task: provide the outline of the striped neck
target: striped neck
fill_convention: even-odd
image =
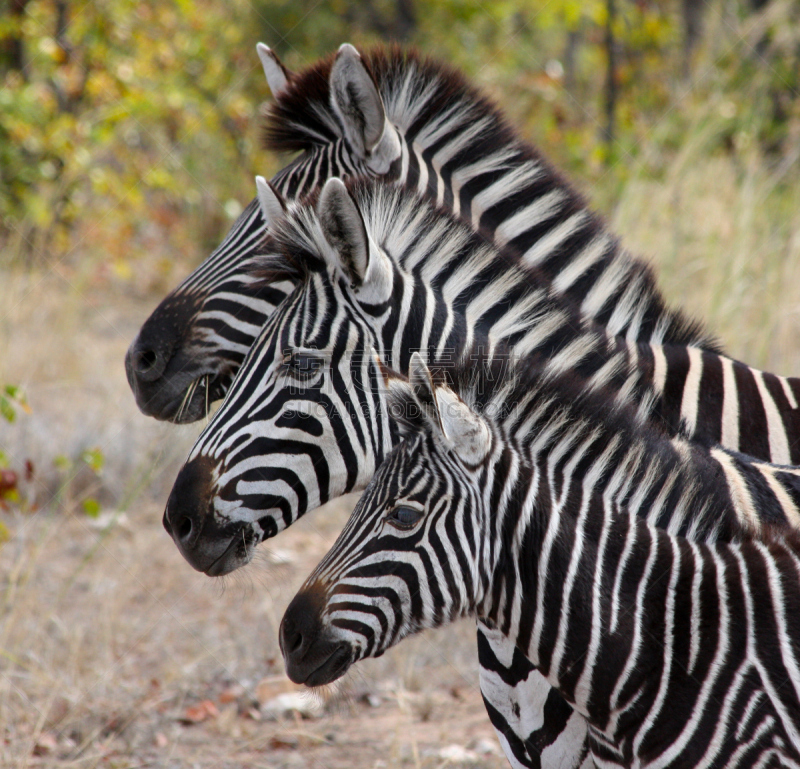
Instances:
[[[331,56],[295,75],[267,110],[264,131],[266,146],[271,150],[308,153],[308,166],[331,167],[314,156],[320,153],[344,152],[361,171],[408,184],[419,192],[427,192],[437,202],[467,221],[474,228],[487,232],[498,246],[509,245],[526,263],[539,269],[558,294],[574,304],[584,315],[635,342],[689,344],[718,352],[716,342],[696,323],[666,306],[649,268],[623,251],[600,217],[591,212],[584,199],[549,164],[536,149],[522,140],[510,127],[494,104],[468,83],[460,73],[438,62],[396,47],[369,51],[361,57],[380,94],[387,124],[396,134],[402,155],[387,171],[370,165],[369,156],[357,161],[342,143],[346,129],[333,107],[330,81],[336,58]],[[294,194],[303,194],[312,188],[301,189],[304,179],[320,180],[320,174],[300,170],[305,164],[297,159],[291,186]]]

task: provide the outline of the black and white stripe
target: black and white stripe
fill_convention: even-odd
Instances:
[[[558,296],[577,305],[582,314],[630,340],[693,345],[716,352],[708,335],[678,312],[667,309],[648,267],[629,256],[576,192],[549,165],[537,151],[519,138],[492,104],[457,73],[440,64],[397,49],[372,51],[362,60],[351,46],[343,46],[340,52],[297,74],[288,73],[265,46],[258,49],[276,99],[267,112],[266,137],[269,148],[301,154],[272,180],[273,187],[289,201],[303,196],[334,176],[372,175],[415,187],[501,244],[517,251]],[[242,348],[246,349],[280,297],[284,287],[263,285],[263,298],[246,279],[247,265],[258,250],[256,234],[267,227],[254,200],[216,251],[177,290],[166,297],[143,326],[126,357],[127,374],[141,410],[158,418],[186,422],[206,414],[206,403],[224,393],[242,359]]]
[[[635,404],[643,418],[654,416],[677,436],[684,422],[679,409],[671,419],[665,395],[653,394],[653,374],[661,364],[654,361],[648,374],[645,354],[569,312],[545,290],[532,290],[530,271],[509,259],[505,275],[495,276],[495,250],[469,228],[425,203],[413,192],[371,181],[352,182],[347,189],[336,179],[326,185],[319,199],[290,208],[271,236],[274,253],[263,264],[271,279],[290,278],[297,287],[267,322],[222,405],[197,442],[171,493],[163,523],[194,568],[213,575],[227,573],[249,561],[258,542],[279,532],[309,510],[343,493],[365,487],[381,460],[396,442],[380,391],[372,351],[397,367],[407,366],[412,350],[423,350],[443,364],[461,359],[474,346],[494,354],[510,343],[514,353],[539,359],[547,377],[574,372],[587,392],[606,392],[610,398]],[[749,461],[737,469],[724,451],[716,466],[745,518],[766,494],[785,520],[800,522],[793,475]],[[483,690],[495,711],[513,695],[529,700],[539,695],[529,669],[507,666],[505,679],[492,678]],[[569,724],[549,724],[539,743],[563,752],[562,739],[572,740]],[[502,645],[494,654],[496,660],[507,660]],[[693,437],[703,436],[699,420]],[[487,672],[495,669],[483,656]]]
[[[313,685],[330,683],[361,658],[378,655],[408,635],[471,614],[537,670],[588,723],[587,757],[598,767],[800,767],[800,534],[771,526],[778,517],[765,498],[752,510],[754,527],[745,520],[716,465],[722,460],[739,463],[737,456],[666,438],[568,379],[551,380],[530,369],[509,385],[456,370],[454,389],[436,382],[420,356],[412,357],[410,382],[386,370],[389,408],[407,437],[383,462],[339,538],[287,609],[281,627],[281,644],[290,678]],[[499,733],[513,766],[531,766],[523,732]]]

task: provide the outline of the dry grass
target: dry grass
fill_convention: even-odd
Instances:
[[[755,153],[736,164],[730,157],[708,156],[707,134],[699,129],[682,149],[662,180],[656,181],[642,173],[626,184],[612,219],[627,248],[652,259],[662,289],[672,302],[703,321],[720,338],[727,353],[750,364],[783,375],[800,374],[800,221],[795,214],[800,208],[800,187],[796,183],[797,163],[770,170]]]
[[[137,414],[121,365],[127,344],[155,301],[139,301],[118,287],[57,270],[46,275],[4,273],[0,278],[0,380],[25,386],[33,411],[13,426],[0,425],[0,444],[16,465],[33,457],[38,472],[26,493],[40,505],[36,511],[0,513],[11,539],[0,547],[0,762],[4,766],[191,766],[434,767],[446,762],[436,751],[452,743],[474,748],[481,739],[494,739],[479,701],[473,630],[469,623],[407,641],[382,658],[359,665],[317,720],[254,720],[259,681],[282,670],[275,634],[282,611],[299,583],[333,540],[352,499],[309,516],[265,548],[252,566],[221,584],[191,571],[159,525],[163,502],[179,465],[200,428],[164,426]],[[634,175],[612,216],[630,250],[651,255],[670,297],[709,322],[734,356],[781,373],[800,373],[800,223],[794,216],[800,194],[755,162],[737,168],[730,160],[704,157],[702,137],[684,149],[662,182]],[[107,458],[102,477],[55,469],[53,459],[61,454],[73,459],[94,446]],[[108,511],[125,513],[128,522],[99,530],[75,502],[90,491]],[[210,699],[220,713],[202,723],[185,725],[187,708]],[[482,753],[481,766],[504,766],[504,758]],[[363,700],[366,694],[379,695],[373,708]]]

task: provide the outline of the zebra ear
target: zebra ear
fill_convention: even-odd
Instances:
[[[481,462],[489,453],[491,446],[491,433],[485,420],[471,409],[453,390],[445,386],[438,386],[435,392],[435,400],[446,443],[468,464],[475,465]]]
[[[440,419],[435,396],[435,389],[431,373],[420,352],[413,352],[410,361],[409,379],[420,407],[438,430],[443,433],[442,423]]]
[[[477,464],[487,455],[491,444],[491,436],[488,426],[481,416],[474,412],[455,392],[445,385],[435,385],[429,369],[420,354],[415,351],[411,358],[410,380],[419,404],[425,411],[431,424],[439,431],[445,445],[469,464]]]
[[[268,227],[274,225],[274,223],[282,218],[286,210],[285,202],[279,194],[266,180],[263,176],[255,176],[257,191],[257,195],[263,216]]]
[[[383,103],[374,80],[366,68],[357,50],[351,45],[346,43],[340,47],[330,72],[330,95],[331,105],[343,124],[346,138],[354,150],[363,158],[368,157],[382,139],[387,122]]]
[[[317,210],[325,239],[334,250],[338,264],[354,286],[360,286],[364,281],[369,263],[369,241],[365,224],[360,211],[341,179],[334,177],[325,182],[320,195]]]
[[[293,74],[284,67],[277,56],[269,47],[264,44],[259,42],[256,47],[269,87],[274,97],[278,97],[285,89]]]
[[[334,267],[344,273],[358,294],[359,301],[369,305],[387,301],[391,293],[393,272],[388,257],[377,248],[369,237],[365,222],[356,202],[340,179],[333,177],[326,182],[320,194],[317,211],[324,237],[333,250],[331,260]]]
[[[399,425],[401,434],[411,434],[424,431],[427,427],[428,419],[423,413],[415,396],[414,388],[407,378],[400,373],[383,364],[376,352],[372,352],[380,375],[380,386],[385,398],[389,417]]]

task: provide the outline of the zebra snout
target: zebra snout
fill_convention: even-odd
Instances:
[[[322,623],[322,613],[325,607],[324,594],[312,587],[297,594],[285,612],[279,631],[279,641],[285,664],[287,675],[293,682],[313,687],[330,683],[343,675],[352,663],[352,652],[349,644],[332,636],[331,631]]]
[[[217,521],[213,501],[217,490],[214,481],[215,463],[210,458],[198,456],[186,463],[178,475],[167,503],[162,522],[183,556],[194,568],[211,576],[218,576],[228,573],[249,560],[249,548],[252,544],[252,537],[242,522]]]

